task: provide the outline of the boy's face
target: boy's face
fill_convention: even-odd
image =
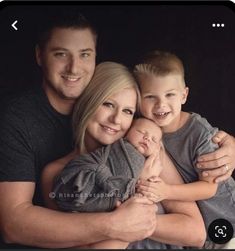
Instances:
[[[146,157],[150,156],[153,152],[160,148],[160,142],[162,134],[161,129],[151,121],[150,121],[146,119],[137,119],[133,124],[129,131],[128,132],[126,138],[141,154]]]
[[[155,76],[152,74],[142,74],[139,76],[139,80],[141,92],[141,113],[146,117],[154,121],[162,128],[163,132],[172,132],[179,128],[181,121],[180,119],[181,107],[186,101],[188,93],[188,88],[183,85],[181,76],[174,74],[170,74],[166,76]]]
[[[42,67],[43,74],[43,83],[46,90],[47,94],[55,100],[61,99],[68,100],[74,100],[79,96],[90,81],[95,69],[95,60],[96,54],[95,43],[93,35],[89,29],[56,28],[54,28],[51,32],[49,39],[43,48],[36,47],[36,56],[38,64]]]

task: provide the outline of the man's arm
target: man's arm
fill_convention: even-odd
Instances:
[[[216,134],[213,138],[214,142],[219,144],[220,148],[215,151],[211,153],[202,155],[198,158],[198,162],[197,167],[203,170],[205,170],[202,174],[204,176],[210,176],[215,178],[215,182],[219,182],[227,180],[232,175],[233,171],[235,168],[235,138],[232,136],[222,131],[220,131],[216,133]],[[229,170],[227,170],[226,165],[228,165]],[[212,170],[207,170],[208,169],[214,169]]]
[[[206,233],[203,220],[199,210],[195,202],[189,202],[165,200],[161,202],[166,210],[166,214],[161,215],[157,215],[157,226],[154,233],[151,238],[160,242],[182,246],[190,246],[199,247],[203,246],[206,237]],[[165,181],[170,184],[182,184],[183,180],[170,160],[168,156],[164,156],[163,169],[161,174],[161,178]]]
[[[108,239],[117,239],[129,242],[145,238],[152,234],[156,226],[154,206],[146,203],[137,203],[141,198],[133,198],[124,203],[113,212],[109,213],[97,213],[91,214],[81,213],[64,213],[32,205],[32,199],[35,187],[34,182],[0,182],[0,209],[1,229],[4,240],[8,243],[16,243],[33,246],[48,248],[61,248],[85,245],[96,242]]]

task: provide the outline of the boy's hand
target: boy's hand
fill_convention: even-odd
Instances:
[[[203,170],[202,174],[204,177],[209,176],[213,177],[214,178],[216,183],[227,180],[232,174],[235,167],[235,138],[226,133],[222,131],[220,131],[211,139],[221,147],[215,151],[211,153],[202,155],[198,159],[197,167]],[[206,169],[211,169],[209,170]]]
[[[156,176],[152,176],[147,180],[139,179],[136,185],[137,191],[137,192],[142,194],[152,201],[156,203],[169,198],[171,193],[170,185],[165,183],[162,179]]]

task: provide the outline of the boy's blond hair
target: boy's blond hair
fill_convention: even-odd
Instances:
[[[172,74],[174,74],[181,75],[183,84],[185,87],[184,72],[184,67],[182,61],[174,54],[169,52],[156,50],[149,53],[142,59],[142,63],[135,65],[134,70],[134,75],[135,75],[137,79],[140,74],[152,74],[156,76],[166,76]]]

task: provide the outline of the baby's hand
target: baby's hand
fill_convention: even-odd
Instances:
[[[146,180],[151,177],[154,176],[159,176],[160,173],[162,169],[162,166],[160,158],[159,153],[155,152],[153,154],[148,157],[145,161],[143,169],[140,175],[140,179],[142,179]]]
[[[171,191],[171,187],[170,185],[165,183],[162,179],[156,176],[152,176],[147,180],[139,179],[136,185],[137,192],[142,194],[152,201],[156,203],[166,199],[169,198]]]

